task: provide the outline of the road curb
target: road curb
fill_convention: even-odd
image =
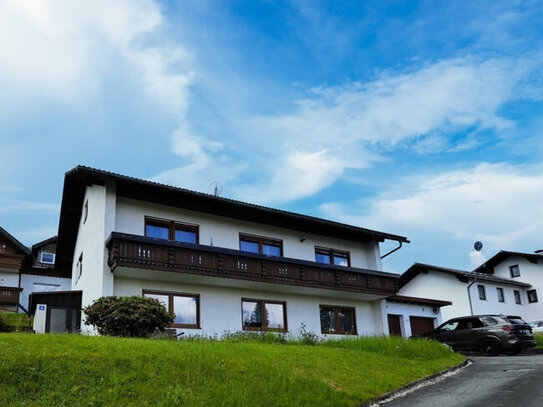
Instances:
[[[382,404],[404,396],[423,387],[437,383],[447,377],[455,374],[473,363],[469,358],[456,366],[447,369],[440,372],[416,381],[372,400],[365,404],[360,405],[360,407],[378,407]]]

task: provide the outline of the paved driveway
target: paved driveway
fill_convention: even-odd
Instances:
[[[415,391],[401,398],[375,405],[386,407],[498,407],[502,406],[513,407],[541,407],[543,403],[543,355],[524,355],[522,356],[485,357],[473,356],[469,357],[474,363],[459,372],[437,383]]]

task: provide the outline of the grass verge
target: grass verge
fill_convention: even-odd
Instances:
[[[13,331],[20,332],[24,331],[25,332],[28,330],[29,322],[28,316],[24,313],[6,312],[0,312],[0,319],[7,325],[12,328]]]
[[[399,338],[364,338],[342,341],[331,341],[312,346],[295,343],[282,344],[264,343],[253,340],[183,340],[179,341],[80,336],[76,335],[32,335],[20,334],[0,334],[0,399],[8,406],[199,406],[357,406],[387,392],[461,362],[464,358],[438,343],[420,340],[403,340]]]
[[[537,343],[536,347],[539,348],[543,348],[543,332],[538,332],[533,334]]]

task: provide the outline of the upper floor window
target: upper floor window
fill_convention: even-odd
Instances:
[[[262,237],[248,235],[244,235],[240,234],[240,250],[250,252],[267,256],[278,257],[282,257],[282,242],[278,240]]]
[[[41,252],[39,261],[42,263],[50,264],[54,264],[55,260],[55,254],[53,253],[45,252]]]
[[[257,330],[280,331],[287,331],[286,318],[286,303],[282,302],[246,299],[242,299],[242,325],[244,330]]]
[[[519,265],[513,265],[509,267],[510,271],[510,273],[511,277],[518,277],[520,276],[520,272]]]
[[[538,302],[538,299],[536,290],[529,290],[527,292],[528,300],[531,304],[532,303]]]
[[[316,247],[315,250],[315,261],[318,263],[345,266],[350,266],[349,252],[332,249]]]
[[[150,218],[145,218],[145,236],[150,237],[188,243],[198,244],[198,225],[185,224],[177,222]]]
[[[143,290],[143,296],[145,297],[152,298],[163,304],[168,312],[175,316],[171,327],[188,328],[199,329],[199,295],[195,294],[186,294]]]
[[[480,300],[486,300],[486,295],[485,286],[483,285],[478,285],[478,291]]]
[[[514,296],[516,305],[517,304],[522,304],[521,299],[520,291],[518,290],[514,290]]]
[[[501,302],[505,302],[504,296],[504,292],[503,288],[497,287],[497,291],[498,301]]]

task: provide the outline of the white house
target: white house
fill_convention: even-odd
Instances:
[[[529,267],[518,257],[511,257],[511,265],[523,265],[526,272],[522,281],[517,277],[509,277],[502,272],[509,265],[503,263],[499,258],[491,259],[473,272],[453,269],[418,263],[413,264],[401,277],[399,295],[430,297],[436,299],[451,302],[450,306],[443,308],[442,313],[443,320],[466,315],[489,314],[497,314],[520,315],[526,320],[536,319],[538,315],[543,318],[542,307],[529,302],[528,296],[532,295],[535,287],[533,283],[537,281],[535,268]],[[495,269],[500,271],[496,273],[490,271]],[[532,260],[541,260],[542,256]],[[502,266],[495,268],[494,264]]]
[[[350,334],[356,335],[389,334],[386,298],[397,293],[399,276],[382,271],[379,244],[386,239],[398,242],[399,247],[408,241],[405,237],[195,192],[80,166],[66,173],[60,218],[56,266],[59,273],[72,276],[72,291],[81,292],[83,307],[101,296],[148,296],[161,301],[175,316],[174,328],[186,335],[222,335],[229,332],[264,330],[285,332],[297,337],[302,327],[320,336]],[[83,325],[82,331],[91,330]]]
[[[543,255],[541,252],[531,253],[524,253],[508,251],[501,251],[473,271],[512,281],[521,281],[529,284],[529,286],[510,297],[505,297],[504,302],[515,305],[524,319],[528,321],[539,320],[543,319],[543,305],[539,300],[539,296],[543,291]]]

